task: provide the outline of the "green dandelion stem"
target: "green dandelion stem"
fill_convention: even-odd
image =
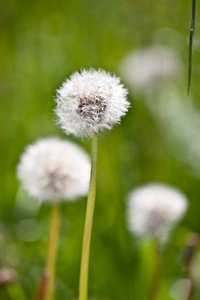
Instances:
[[[93,219],[95,203],[96,187],[96,181],[97,159],[97,136],[93,134],[92,143],[92,152],[91,171],[90,184],[88,197],[87,204],[85,222],[82,251],[81,262],[80,272],[79,291],[79,300],[87,300],[88,298],[88,284],[89,264],[90,248]]]
[[[53,300],[54,298],[55,275],[56,257],[58,245],[58,239],[60,223],[60,203],[56,202],[53,204],[50,228],[49,237],[49,244],[47,260],[46,269],[47,275],[47,279],[45,295],[45,300]]]
[[[153,267],[153,271],[151,284],[150,289],[150,295],[149,299],[152,300],[158,300],[159,298],[160,279],[160,259],[161,261],[160,254],[160,249],[157,241],[155,240],[154,239],[154,244],[153,263],[154,263]]]

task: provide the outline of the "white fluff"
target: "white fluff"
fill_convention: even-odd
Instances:
[[[51,202],[55,201],[59,201],[62,199],[72,200],[80,196],[87,195],[89,186],[90,170],[91,167],[89,157],[80,147],[73,143],[55,138],[48,138],[39,140],[34,144],[28,146],[22,156],[17,168],[17,175],[21,182],[23,188],[27,190],[30,195],[36,197],[37,199]]]
[[[122,60],[119,67],[121,73],[123,77],[129,85],[138,88],[154,88],[163,81],[165,81],[170,78],[174,78],[177,74],[180,69],[180,63],[178,58],[175,52],[168,48],[159,45],[155,45],[148,48],[140,49],[134,52],[127,54]]]
[[[89,70],[82,70],[81,73],[76,72],[68,79],[67,79],[57,91],[56,101],[57,105],[55,111],[58,117],[58,123],[65,132],[67,134],[73,134],[76,136],[92,136],[93,133],[98,133],[104,129],[111,129],[113,125],[120,122],[121,117],[125,115],[129,107],[129,103],[126,98],[128,92],[120,83],[120,79],[101,69],[97,70],[91,69]]]
[[[199,108],[195,103],[194,99],[190,95],[190,102],[187,98],[184,91],[181,93],[177,90],[172,87],[166,91],[159,94],[157,98],[148,99],[151,101],[146,101],[146,104],[156,121],[162,136],[163,140],[167,143],[170,148],[172,154],[176,156],[179,161],[183,162],[185,169],[190,173],[200,179],[200,136],[199,132],[200,126],[200,112]]]
[[[131,193],[129,197],[128,213],[128,217],[129,229],[137,235],[146,235],[154,237],[160,240],[162,240],[166,238],[170,228],[181,218],[186,211],[187,207],[187,200],[185,196],[178,190],[166,185],[162,184],[151,184],[138,188]]]

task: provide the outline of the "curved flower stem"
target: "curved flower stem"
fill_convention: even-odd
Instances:
[[[53,300],[54,298],[54,288],[55,274],[56,256],[58,245],[58,236],[60,224],[60,203],[56,201],[54,205],[53,203],[50,228],[49,237],[49,243],[47,261],[46,266],[47,278],[45,294],[45,300]]]
[[[149,299],[152,300],[157,300],[159,295],[160,281],[160,257],[161,253],[160,252],[160,248],[158,243],[157,240],[154,240],[154,251],[153,256],[154,254],[154,260],[153,271],[152,280],[150,288],[150,295]]]
[[[82,251],[81,262],[80,272],[79,289],[79,300],[87,300],[88,296],[88,282],[89,264],[90,246],[92,229],[93,221],[94,208],[95,204],[96,184],[96,180],[97,158],[97,136],[93,134],[92,143],[91,174],[89,191],[87,203],[85,222]]]

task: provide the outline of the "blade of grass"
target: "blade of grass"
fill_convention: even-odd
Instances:
[[[192,64],[193,48],[193,42],[195,27],[196,8],[196,0],[192,0],[192,11],[191,26],[190,31],[189,48],[189,53],[188,70],[188,96],[190,92],[191,83],[192,73]]]

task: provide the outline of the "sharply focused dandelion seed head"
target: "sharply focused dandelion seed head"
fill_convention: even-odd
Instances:
[[[150,184],[139,188],[138,188],[131,193],[129,197],[128,213],[128,217],[129,229],[138,235],[145,235],[154,237],[160,240],[165,239],[171,227],[182,217],[185,212],[187,208],[187,200],[185,196],[178,190],[166,185],[162,184]]]
[[[49,201],[57,201],[64,199],[72,200],[77,197],[87,195],[89,186],[90,170],[90,161],[88,156],[80,147],[73,143],[55,138],[48,138],[39,140],[34,144],[28,146],[22,156],[19,164],[17,168],[17,175],[21,182],[23,188],[27,190],[30,195],[35,197],[40,200]]]
[[[125,115],[129,107],[129,103],[127,100],[127,91],[120,82],[120,79],[101,69],[97,70],[92,69],[88,70],[82,70],[80,73],[76,72],[68,79],[67,79],[57,91],[56,101],[57,105],[55,111],[58,117],[58,122],[66,134],[73,134],[76,136],[92,136],[93,133],[98,133],[104,129],[111,129],[112,126],[120,122],[121,117]]]
[[[141,49],[126,55],[122,60],[120,64],[120,72],[126,81],[129,85],[140,89],[145,88],[149,88],[153,89],[159,84],[175,76],[181,68],[181,65],[177,55],[172,49],[162,46],[157,45],[145,49]]]

